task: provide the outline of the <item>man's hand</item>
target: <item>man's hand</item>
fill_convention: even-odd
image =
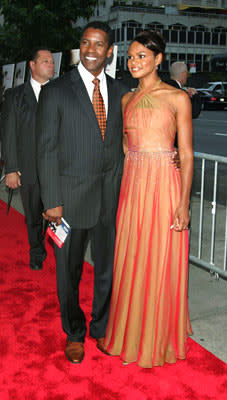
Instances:
[[[42,215],[43,215],[44,219],[50,222],[56,222],[58,226],[59,225],[61,224],[61,219],[63,215],[63,207],[61,206],[59,206],[54,208],[46,210]]]
[[[5,180],[6,186],[7,186],[12,189],[17,189],[20,185],[21,187],[21,183],[20,178],[21,174],[18,170],[18,172],[14,172],[12,173],[6,174],[6,182]]]
[[[186,91],[191,98],[193,95],[198,93],[196,89],[194,88],[186,87],[188,88],[185,88]]]
[[[177,149],[175,147],[172,158],[172,163],[176,169],[180,169],[180,162],[179,153]]]

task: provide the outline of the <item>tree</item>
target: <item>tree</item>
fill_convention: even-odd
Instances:
[[[75,27],[75,22],[81,17],[87,19],[93,15],[94,8],[98,1],[96,0],[0,0],[0,9],[4,19],[3,25],[0,29],[0,45],[1,61],[5,63],[21,61],[28,58],[32,48],[40,45],[49,47],[52,51],[61,51],[77,47],[79,43],[78,41],[80,29]]]

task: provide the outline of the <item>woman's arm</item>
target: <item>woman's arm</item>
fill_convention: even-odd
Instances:
[[[192,183],[193,171],[193,141],[192,139],[193,135],[192,118],[191,103],[190,99],[187,94],[181,91],[175,96],[176,117],[178,137],[179,154],[180,160],[181,170],[180,168],[181,176],[181,197],[180,202],[175,212],[173,224],[176,231],[182,231],[183,229],[187,229],[190,220],[189,215],[189,207],[191,187]]]

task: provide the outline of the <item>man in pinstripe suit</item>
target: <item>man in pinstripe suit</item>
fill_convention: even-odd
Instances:
[[[71,363],[79,363],[83,360],[86,325],[85,316],[79,304],[79,288],[85,249],[88,238],[92,241],[94,264],[94,292],[92,314],[89,330],[90,336],[96,339],[97,347],[103,352],[103,343],[108,317],[112,283],[113,262],[115,235],[115,221],[123,164],[121,98],[128,90],[122,83],[107,76],[104,72],[105,60],[111,56],[113,49],[112,32],[106,23],[92,22],[85,27],[82,33],[80,48],[81,61],[78,67],[46,86],[40,97],[37,122],[37,129],[39,133],[38,150],[38,166],[42,197],[45,211],[44,218],[60,223],[62,215],[71,227],[71,233],[61,250],[55,246],[58,291],[63,329],[67,335],[65,354]],[[98,78],[100,82],[100,89],[104,102],[107,119],[106,130],[103,140],[92,102],[92,96],[94,88],[93,78]]]

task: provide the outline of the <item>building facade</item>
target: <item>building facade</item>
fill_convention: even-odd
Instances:
[[[172,1],[170,0],[118,1],[109,0],[105,1],[99,0],[99,3],[95,10],[94,20],[108,21],[115,34],[115,42],[118,46],[118,67],[122,69],[126,70],[127,66],[127,49],[130,42],[139,30],[147,28],[158,30],[164,37],[167,43],[166,52],[166,59],[162,66],[162,71],[167,71],[172,62],[180,60],[184,61],[198,72],[211,71],[211,58],[217,54],[225,53],[227,46],[227,0],[184,0]]]

